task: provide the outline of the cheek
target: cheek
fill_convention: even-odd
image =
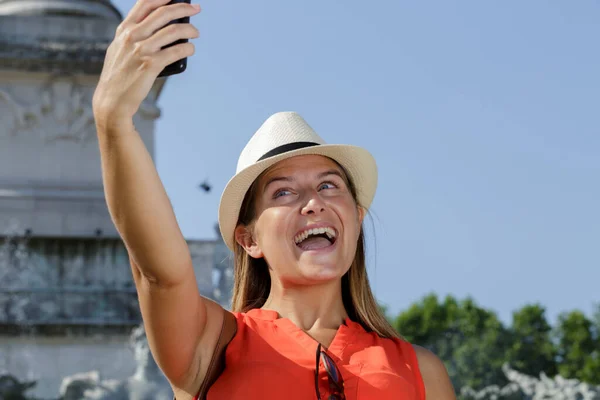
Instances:
[[[272,208],[262,212],[257,221],[256,230],[258,244],[263,247],[263,251],[267,250],[271,245],[280,246],[282,240],[286,240],[288,235],[286,229],[287,226],[285,218],[286,214],[280,209]]]
[[[357,237],[360,229],[361,223],[361,216],[354,201],[351,198],[350,200],[346,199],[343,203],[341,213],[343,217],[343,221],[347,229],[357,232]]]

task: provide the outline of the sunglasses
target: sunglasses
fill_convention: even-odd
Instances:
[[[319,342],[316,353],[315,387],[318,400],[322,399],[319,386],[319,368],[322,360],[328,378],[329,388],[331,393],[325,400],[345,400],[346,398],[344,392],[344,382],[341,374],[336,364],[326,352],[322,350],[321,344]]]

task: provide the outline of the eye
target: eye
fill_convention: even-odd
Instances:
[[[273,198],[276,198],[284,196],[291,193],[288,189],[279,189],[273,194]]]
[[[338,186],[331,182],[324,182],[319,186],[319,190],[326,189],[331,189],[338,188],[336,187]]]

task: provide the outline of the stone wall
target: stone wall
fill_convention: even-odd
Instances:
[[[0,375],[9,374],[22,381],[38,381],[37,385],[29,392],[40,399],[56,398],[63,378],[82,372],[95,371],[104,379],[121,379],[132,375],[136,367],[129,337],[131,332],[141,322],[139,307],[126,252],[120,241],[113,239],[55,239],[5,237],[0,250]],[[219,247],[219,240],[188,241],[200,292],[208,297],[214,297],[213,272]]]
[[[89,337],[79,335],[75,336],[50,337],[34,336],[0,336],[0,375],[7,372],[22,381],[37,381],[36,385],[27,392],[29,396],[42,399],[57,399],[59,392],[60,386],[64,378],[82,371],[98,371],[105,379],[120,379],[132,375],[135,370],[135,361],[131,350],[128,344],[128,333],[107,335],[103,334]]]

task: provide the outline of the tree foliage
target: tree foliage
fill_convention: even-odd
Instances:
[[[420,302],[414,304],[406,311],[400,314],[394,322],[394,327],[409,341],[427,348],[440,357],[444,362],[455,387],[469,386],[479,387],[491,384],[502,384],[507,382],[500,368],[506,351],[506,341],[507,333],[495,313],[480,307],[470,298],[460,301],[449,295],[441,303],[435,294],[430,294]]]
[[[593,321],[589,319],[580,311],[570,311],[572,312],[560,314],[557,328],[555,333],[558,344],[558,357],[559,361],[558,370],[561,375],[567,378],[573,378],[593,383],[600,383],[600,339],[597,334],[598,330]]]
[[[557,372],[557,349],[552,340],[552,328],[548,322],[545,315],[546,311],[544,307],[538,304],[524,306],[513,313],[512,324],[510,328],[510,332],[512,336],[510,339],[511,344],[507,356],[507,360],[513,368],[529,375],[537,376],[543,370],[548,376],[554,376]]]
[[[435,294],[429,294],[395,317],[390,319],[396,330],[409,342],[428,348],[444,361],[452,382],[457,389],[466,386],[478,389],[491,385],[504,385],[508,382],[501,369],[502,364],[508,363],[514,368],[533,377],[543,372],[550,377],[559,373],[566,378],[574,378],[594,384],[600,384],[600,304],[591,319],[578,311],[573,311],[560,316],[554,328],[548,321],[545,307],[539,304],[528,304],[513,313],[510,326],[505,326],[493,311],[481,307],[471,298],[460,300],[448,295],[442,300]]]

